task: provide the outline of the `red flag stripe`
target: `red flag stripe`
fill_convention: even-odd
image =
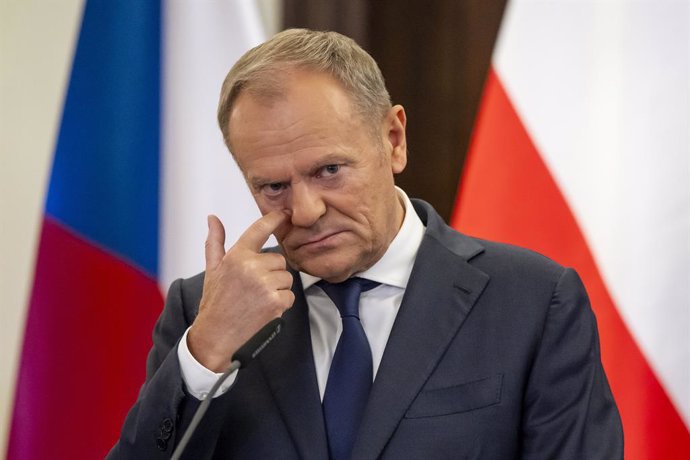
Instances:
[[[12,432],[7,459],[80,458],[93,458],[94,451],[103,457],[118,438],[121,425],[129,408],[136,399],[137,389],[145,379],[145,368],[143,359],[151,345],[150,332],[162,307],[162,297],[155,281],[138,270],[78,237],[50,218],[45,218],[43,226],[35,277],[36,282],[31,300],[22,355],[22,365],[18,378]]]
[[[690,452],[690,433],[619,315],[578,224],[559,189],[530,138],[495,72],[491,70],[488,77],[470,151],[467,159],[452,221],[453,226],[466,233],[531,248],[565,265],[574,267],[580,274],[587,289],[598,320],[602,347],[602,357],[612,389],[622,415],[626,441],[626,459],[675,458],[682,452]]]

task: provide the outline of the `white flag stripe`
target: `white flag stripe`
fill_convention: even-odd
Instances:
[[[163,131],[162,142],[161,243],[160,284],[163,290],[176,278],[195,274],[204,269],[204,243],[207,231],[206,216],[212,213],[218,215],[226,226],[227,247],[260,215],[241,174],[223,143],[221,134],[216,121],[216,110],[222,81],[233,63],[247,50],[265,39],[255,2],[242,0],[212,1],[167,1],[164,6],[163,101],[162,105]]]
[[[685,420],[690,427],[690,242],[690,8],[688,2],[674,0],[549,2],[512,0],[507,8],[493,64],[519,115],[580,224],[620,314]]]

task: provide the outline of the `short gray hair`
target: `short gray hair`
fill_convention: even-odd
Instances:
[[[243,90],[248,90],[260,97],[275,97],[281,95],[284,90],[281,78],[286,70],[297,69],[328,73],[341,83],[350,96],[354,108],[364,121],[371,124],[373,132],[391,107],[391,101],[381,71],[373,58],[352,39],[335,32],[300,29],[288,29],[277,34],[269,40],[251,49],[240,58],[231,69],[223,82],[218,109],[218,121],[226,145],[230,147],[229,119],[235,101]]]

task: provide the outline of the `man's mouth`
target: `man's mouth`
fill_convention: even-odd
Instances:
[[[294,250],[305,249],[313,249],[320,248],[333,245],[335,241],[340,234],[345,232],[341,230],[324,233],[310,237],[294,245]]]

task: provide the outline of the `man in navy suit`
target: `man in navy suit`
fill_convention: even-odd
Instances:
[[[214,216],[209,217],[205,274],[172,283],[164,310],[154,330],[154,346],[148,358],[146,382],[124,425],[120,439],[109,455],[113,458],[168,458],[202,398],[215,398],[185,453],[190,458],[499,458],[623,458],[622,424],[600,361],[596,322],[578,274],[528,250],[470,238],[450,229],[427,203],[409,199],[392,178],[406,167],[406,116],[402,105],[392,105],[380,72],[372,58],[348,38],[331,32],[288,30],[248,52],[233,66],[222,87],[218,123],[263,215],[226,251],[223,224]],[[375,287],[360,294],[356,324],[362,330],[371,371],[362,411],[344,421],[325,411],[325,399],[339,400],[350,387],[349,380],[328,394],[335,378],[333,364],[345,326],[324,282],[340,285],[354,277],[373,281]],[[215,395],[208,394],[218,375],[229,366],[232,354],[267,322],[282,315],[284,322],[281,334],[249,366],[232,375]],[[335,450],[336,422],[354,433],[344,452]],[[280,249],[263,251],[262,247],[272,233],[278,239]],[[361,361],[345,349],[343,362]]]

